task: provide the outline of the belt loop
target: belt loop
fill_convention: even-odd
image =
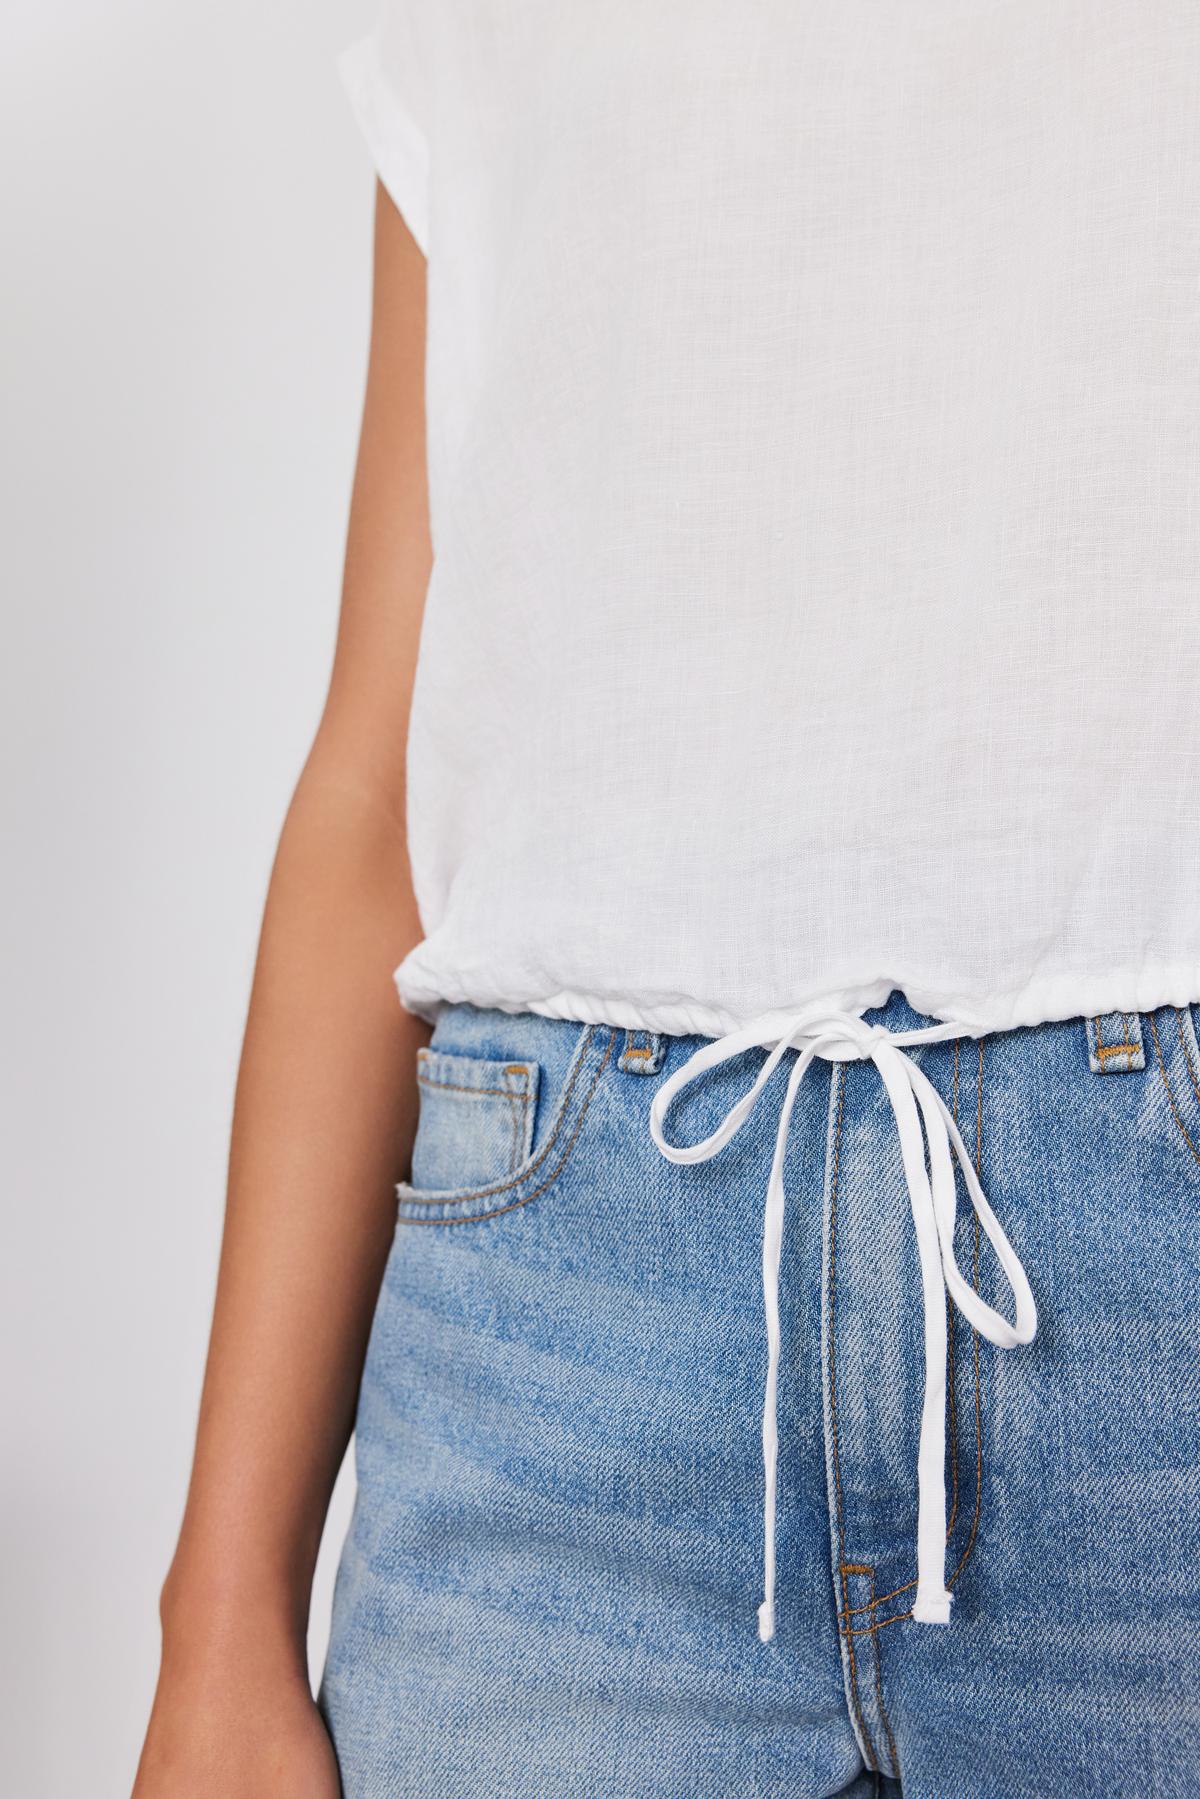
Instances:
[[[1140,1012],[1113,1012],[1086,1018],[1086,1025],[1090,1067],[1094,1074],[1111,1075],[1140,1071],[1146,1067]]]
[[[642,1030],[626,1029],[623,1047],[618,1066],[622,1072],[640,1075],[656,1075],[661,1069],[666,1051],[666,1036],[662,1033]]]

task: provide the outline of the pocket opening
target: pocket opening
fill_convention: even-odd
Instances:
[[[619,1034],[614,1027],[583,1024],[561,1082],[547,1129],[535,1148],[532,1142],[517,1166],[488,1180],[436,1188],[404,1181],[397,1185],[398,1219],[410,1222],[473,1222],[510,1210],[545,1192],[558,1179],[573,1151],[601,1076],[613,1060],[615,1040]],[[527,1107],[529,1131],[533,1131],[535,1106]],[[451,1053],[441,1052],[449,1063]],[[508,1066],[518,1066],[517,1057]],[[493,1061],[492,1070],[502,1065]]]

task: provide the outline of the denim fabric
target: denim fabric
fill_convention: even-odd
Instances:
[[[426,1113],[436,1104],[440,1126],[422,1131],[414,1148],[412,1179],[424,1191],[490,1182],[499,1173],[516,1173],[530,1152],[540,1071],[538,1063],[507,1058],[499,1060],[444,1053],[431,1047],[418,1052],[417,1087]]]
[[[322,1698],[349,1799],[785,1799],[903,1793],[909,1799],[1179,1799],[1200,1793],[1200,1058],[1192,1009],[1072,1021],[911,1051],[955,1112],[990,1200],[1034,1284],[1041,1324],[1032,1346],[999,1352],[953,1316],[947,1465],[952,1623],[919,1625],[907,1615],[915,1572],[916,1464],[923,1372],[920,1272],[893,1116],[873,1064],[819,1062],[800,1089],[789,1146],[782,1285],[777,1638],[763,1645],[755,1632],[762,1558],[762,1209],[788,1055],[747,1126],[714,1160],[685,1168],[664,1161],[646,1130],[653,1091],[702,1042],[452,1006],[439,1017],[432,1048],[448,1081],[460,1056],[485,1090],[494,1069],[530,1064],[532,1136],[514,1167],[513,1127],[474,1133],[462,1097],[425,1084],[414,1176],[435,1167],[439,1186],[406,1187],[370,1344],[357,1419],[358,1498],[340,1569]],[[676,1140],[706,1136],[763,1062],[758,1050],[698,1081],[670,1115]],[[1006,1307],[1002,1276],[966,1205],[959,1214],[957,1256],[989,1302]],[[869,1017],[897,1030],[923,1022],[897,994]]]

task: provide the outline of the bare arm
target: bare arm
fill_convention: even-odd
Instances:
[[[416,1115],[415,1055],[429,1028],[400,1008],[390,972],[420,935],[403,834],[404,749],[421,614],[430,564],[423,414],[425,261],[381,187],[377,196],[371,356],[349,531],[337,651],[324,714],[286,816],[269,887],[236,1094],[224,1238],[191,1485],[178,1548],[163,1592],[163,1668],[137,1784],[138,1799],[205,1794],[337,1794],[333,1762],[307,1691],[305,1639],[311,1578],[329,1495],[348,1439],[367,1334],[394,1223],[394,1183],[406,1170]]]

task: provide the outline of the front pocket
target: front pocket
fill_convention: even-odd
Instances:
[[[613,1060],[617,1030],[607,1026],[583,1025],[558,1093],[551,1122],[538,1148],[532,1148],[537,1089],[544,1077],[537,1064],[516,1060],[482,1060],[440,1051],[421,1052],[430,1070],[419,1086],[421,1110],[413,1161],[413,1180],[397,1185],[398,1219],[418,1223],[468,1223],[499,1215],[546,1193],[563,1172],[577,1142],[600,1079]]]
[[[419,1190],[464,1190],[515,1174],[531,1154],[540,1069],[536,1061],[486,1059],[424,1047],[418,1051],[419,1124],[412,1159],[412,1185]]]

